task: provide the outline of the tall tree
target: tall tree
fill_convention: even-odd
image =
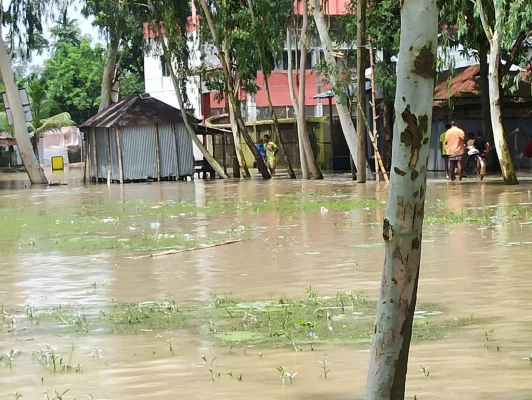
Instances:
[[[401,4],[401,34],[395,107],[394,138],[391,178],[386,212],[383,227],[383,237],[385,244],[385,255],[380,294],[377,307],[375,331],[371,351],[365,398],[369,400],[395,400],[404,398],[406,376],[419,276],[426,187],[426,171],[430,140],[438,29],[438,15],[437,0],[404,0]]]
[[[518,182],[511,156],[506,141],[501,110],[500,77],[501,54],[506,44],[507,48],[509,43],[508,38],[512,39],[523,30],[528,30],[532,24],[532,3],[523,1],[511,2],[504,0],[497,0],[494,5],[493,16],[491,23],[483,0],[475,0],[481,22],[489,43],[489,62],[488,73],[491,119],[495,146],[501,167],[503,177],[505,184],[517,184]]]
[[[42,32],[41,19],[44,19],[44,10],[45,2],[26,0],[13,0],[8,3],[7,15],[4,14],[4,7],[0,0],[0,70],[13,119],[14,133],[23,164],[32,184],[44,184],[48,182],[43,170],[40,166],[31,144],[25,119],[22,103],[20,99],[12,68],[11,59],[3,39],[2,24],[8,23],[8,33],[12,38],[18,36],[19,42],[25,44],[29,50],[35,45],[35,37]],[[20,24],[25,25],[22,29]]]
[[[223,5],[219,4],[216,6],[207,4],[207,0],[199,0],[211,37],[217,52],[219,61],[220,61],[225,81],[226,93],[226,100],[229,101],[233,110],[240,133],[244,139],[255,159],[259,170],[264,179],[270,179],[271,176],[265,163],[254,143],[247,129],[238,105],[235,93],[236,93],[231,72],[230,65],[228,64],[224,53],[230,50],[223,47],[223,38],[220,38],[212,14],[213,10]]]
[[[333,54],[333,44],[329,32],[322,7],[319,0],[310,0],[314,18],[321,42],[327,66],[326,70],[333,87],[335,99],[341,126],[354,163],[358,166],[358,149],[357,145],[358,141],[357,135],[357,131],[351,117],[351,111],[348,106],[349,86],[345,87],[342,77],[347,76],[350,82],[351,74],[343,68],[339,66]],[[332,115],[330,117],[332,124]]]
[[[287,40],[286,40],[288,52],[288,88],[296,119],[298,121],[299,106],[297,98],[294,87],[293,77],[292,56],[293,43],[292,36],[292,26],[296,24],[289,23],[291,24],[286,28],[287,34]],[[309,170],[305,150],[303,143],[303,135],[301,132],[301,128],[300,124],[296,122],[298,133],[298,145],[301,168],[302,175],[303,179],[309,179]],[[295,48],[297,49],[297,45]]]
[[[222,179],[227,179],[228,177],[224,170],[199,139],[187,113],[187,107],[188,101],[186,91],[186,82],[190,71],[189,66],[190,52],[188,31],[190,27],[188,19],[190,8],[190,3],[179,0],[145,0],[148,12],[149,29],[152,29],[155,36],[155,45],[161,50],[171,77],[178,103],[184,123],[191,139],[211,166]]]
[[[84,16],[95,16],[94,24],[106,35],[107,41],[107,48],[105,64],[102,77],[99,112],[107,108],[111,105],[111,99],[113,87],[120,75],[118,71],[119,57],[119,50],[123,33],[126,28],[127,20],[130,16],[130,11],[129,9],[132,5],[126,0],[85,0],[86,2],[82,10]]]
[[[366,129],[365,125],[366,93],[365,83],[366,85],[365,71],[367,67],[366,30],[366,14],[367,0],[357,0],[357,99],[357,121],[358,143],[357,158],[358,164],[356,165],[358,175],[356,180],[360,183],[366,183]]]
[[[269,85],[269,78],[276,65],[276,62],[281,59],[285,41],[284,27],[288,26],[293,7],[293,0],[279,0],[275,3],[268,0],[247,0],[252,22],[250,31],[253,36],[258,41],[258,59],[264,78],[264,89],[266,93],[274,134],[279,140],[279,146],[284,156],[290,178],[296,180],[296,175],[294,171],[290,160],[287,154],[283,134],[279,127],[279,121],[272,100]],[[260,19],[256,17],[257,12],[261,16]]]
[[[306,68],[308,37],[310,21],[309,20],[309,5],[308,0],[301,0],[302,10],[302,24],[300,38],[300,55],[299,66],[300,70],[299,85],[299,94],[298,103],[299,109],[297,114],[298,128],[299,134],[301,135],[309,171],[314,179],[323,179],[323,175],[317,163],[311,144],[306,121]]]

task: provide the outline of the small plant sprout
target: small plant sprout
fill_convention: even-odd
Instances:
[[[329,367],[328,369],[329,364],[330,363],[326,360],[322,361],[319,361],[320,364],[323,370],[323,378],[327,379],[328,378],[328,374],[330,371]]]
[[[292,385],[293,383],[293,381],[296,376],[297,376],[298,372],[296,372],[292,374],[286,371],[283,366],[276,367],[280,374],[280,378],[283,384],[285,384],[288,379]]]
[[[243,378],[243,376],[241,373],[237,378],[238,381],[242,382]]]
[[[27,305],[24,310],[29,320],[30,318],[30,320],[34,319],[35,313],[36,313],[36,309],[31,303]]]
[[[171,352],[172,356],[175,356],[175,353],[173,349],[172,342],[171,340],[168,340],[169,350]]]
[[[429,366],[425,367],[421,365],[420,368],[420,370],[423,374],[425,378],[429,378],[430,376]]]
[[[529,361],[529,362],[532,367],[532,353],[531,355],[522,359],[523,360]]]
[[[10,351],[5,353],[4,355],[0,356],[0,363],[4,363],[8,365],[11,371],[13,367],[13,362],[16,356],[21,354],[20,350],[11,349]]]
[[[103,354],[103,350],[97,347],[91,353],[91,357],[96,359],[99,364],[100,360],[104,358]]]
[[[23,398],[23,395],[17,392],[15,392],[14,395],[15,400],[18,400]]]
[[[489,350],[489,346],[490,336],[494,331],[493,329],[490,330],[485,332],[485,342],[484,347],[488,350]]]

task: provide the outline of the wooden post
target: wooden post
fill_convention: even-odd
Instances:
[[[226,145],[226,137],[225,133],[222,133],[222,159],[224,172],[227,174],[227,164]]]
[[[363,117],[363,121],[365,124],[370,140],[371,141],[375,151],[375,155],[379,166],[384,176],[384,179],[387,184],[389,183],[389,179],[381,157],[378,149],[376,143],[375,138],[371,130],[370,129],[369,123],[367,119],[363,113],[362,112]],[[361,105],[359,103],[357,108],[361,109]]]
[[[121,145],[120,138],[120,128],[117,127],[115,130],[115,135],[117,147],[117,154],[119,170],[119,174],[120,184],[124,183],[123,162]]]
[[[89,161],[89,132],[87,131],[84,135],[84,147],[85,155],[84,160],[85,158],[84,169],[84,173],[83,182],[86,183],[87,177],[87,172]]]
[[[177,131],[175,123],[173,125],[172,123],[173,138],[173,142],[176,165],[176,180],[179,180],[179,166],[178,161],[179,163],[178,154],[178,150],[177,135]]]
[[[371,74],[371,80],[370,78],[371,86],[371,90],[372,102],[371,102],[373,122],[373,132],[375,143],[375,148],[378,149],[378,140],[377,121],[378,117],[376,111],[376,100],[375,77],[375,66],[374,57],[371,36],[368,41],[369,45],[369,51]],[[380,177],[378,161],[377,156],[377,151],[375,151],[375,170],[376,180],[377,184],[380,183]]]
[[[156,149],[156,153],[157,173],[157,179],[160,183],[161,177],[161,164],[160,155],[159,136],[159,129],[158,124],[155,124],[155,133]]]
[[[93,155],[95,171],[95,180],[97,184],[98,182],[98,168],[97,155],[96,136],[96,128],[92,128],[92,141]]]
[[[112,166],[111,151],[110,132],[110,128],[107,128],[107,149],[108,165],[107,184],[109,185],[111,182],[111,174]]]

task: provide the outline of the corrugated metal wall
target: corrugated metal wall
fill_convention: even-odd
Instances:
[[[118,153],[116,139],[116,132],[115,128],[111,128],[110,131],[111,156],[112,164],[112,180],[114,181],[118,181],[120,180],[118,160]]]
[[[154,126],[138,126],[136,127],[125,127],[121,129],[120,134],[123,162],[124,176],[124,180],[145,180],[149,178],[153,179],[157,179],[156,155],[155,144],[156,146],[155,134],[155,130]]]
[[[157,163],[155,126],[124,127],[120,131],[124,179],[126,181],[157,179]],[[175,126],[175,134],[171,124],[159,126],[159,137],[161,172],[161,178],[174,178],[182,176],[192,176],[194,172],[193,144],[183,123]],[[89,131],[89,153],[91,168],[90,174],[91,178],[107,179],[109,161],[107,148],[108,142],[108,131],[104,128],[96,128],[96,151],[98,167],[97,175],[93,160],[93,139],[92,127]],[[109,132],[111,155],[111,180],[116,182],[120,179],[115,129],[111,128]]]
[[[177,146],[178,160],[178,166],[179,176],[192,176],[194,172],[194,166],[193,145],[192,140],[185,127],[184,123],[179,123],[175,126]]]
[[[107,137],[107,129],[103,128],[96,128],[96,145],[97,149],[96,152],[97,156],[98,172],[98,178],[103,179],[107,179],[108,167]]]
[[[171,124],[159,126],[159,144],[160,148],[161,170],[161,177],[166,178],[170,177],[174,178],[178,176],[176,142]]]

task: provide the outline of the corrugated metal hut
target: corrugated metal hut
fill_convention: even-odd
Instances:
[[[172,180],[181,179],[194,174],[193,144],[183,121],[180,110],[147,95],[131,95],[86,121],[79,127],[85,131],[88,163],[90,164],[90,176],[92,180],[98,181],[102,180],[116,182],[155,180]]]

